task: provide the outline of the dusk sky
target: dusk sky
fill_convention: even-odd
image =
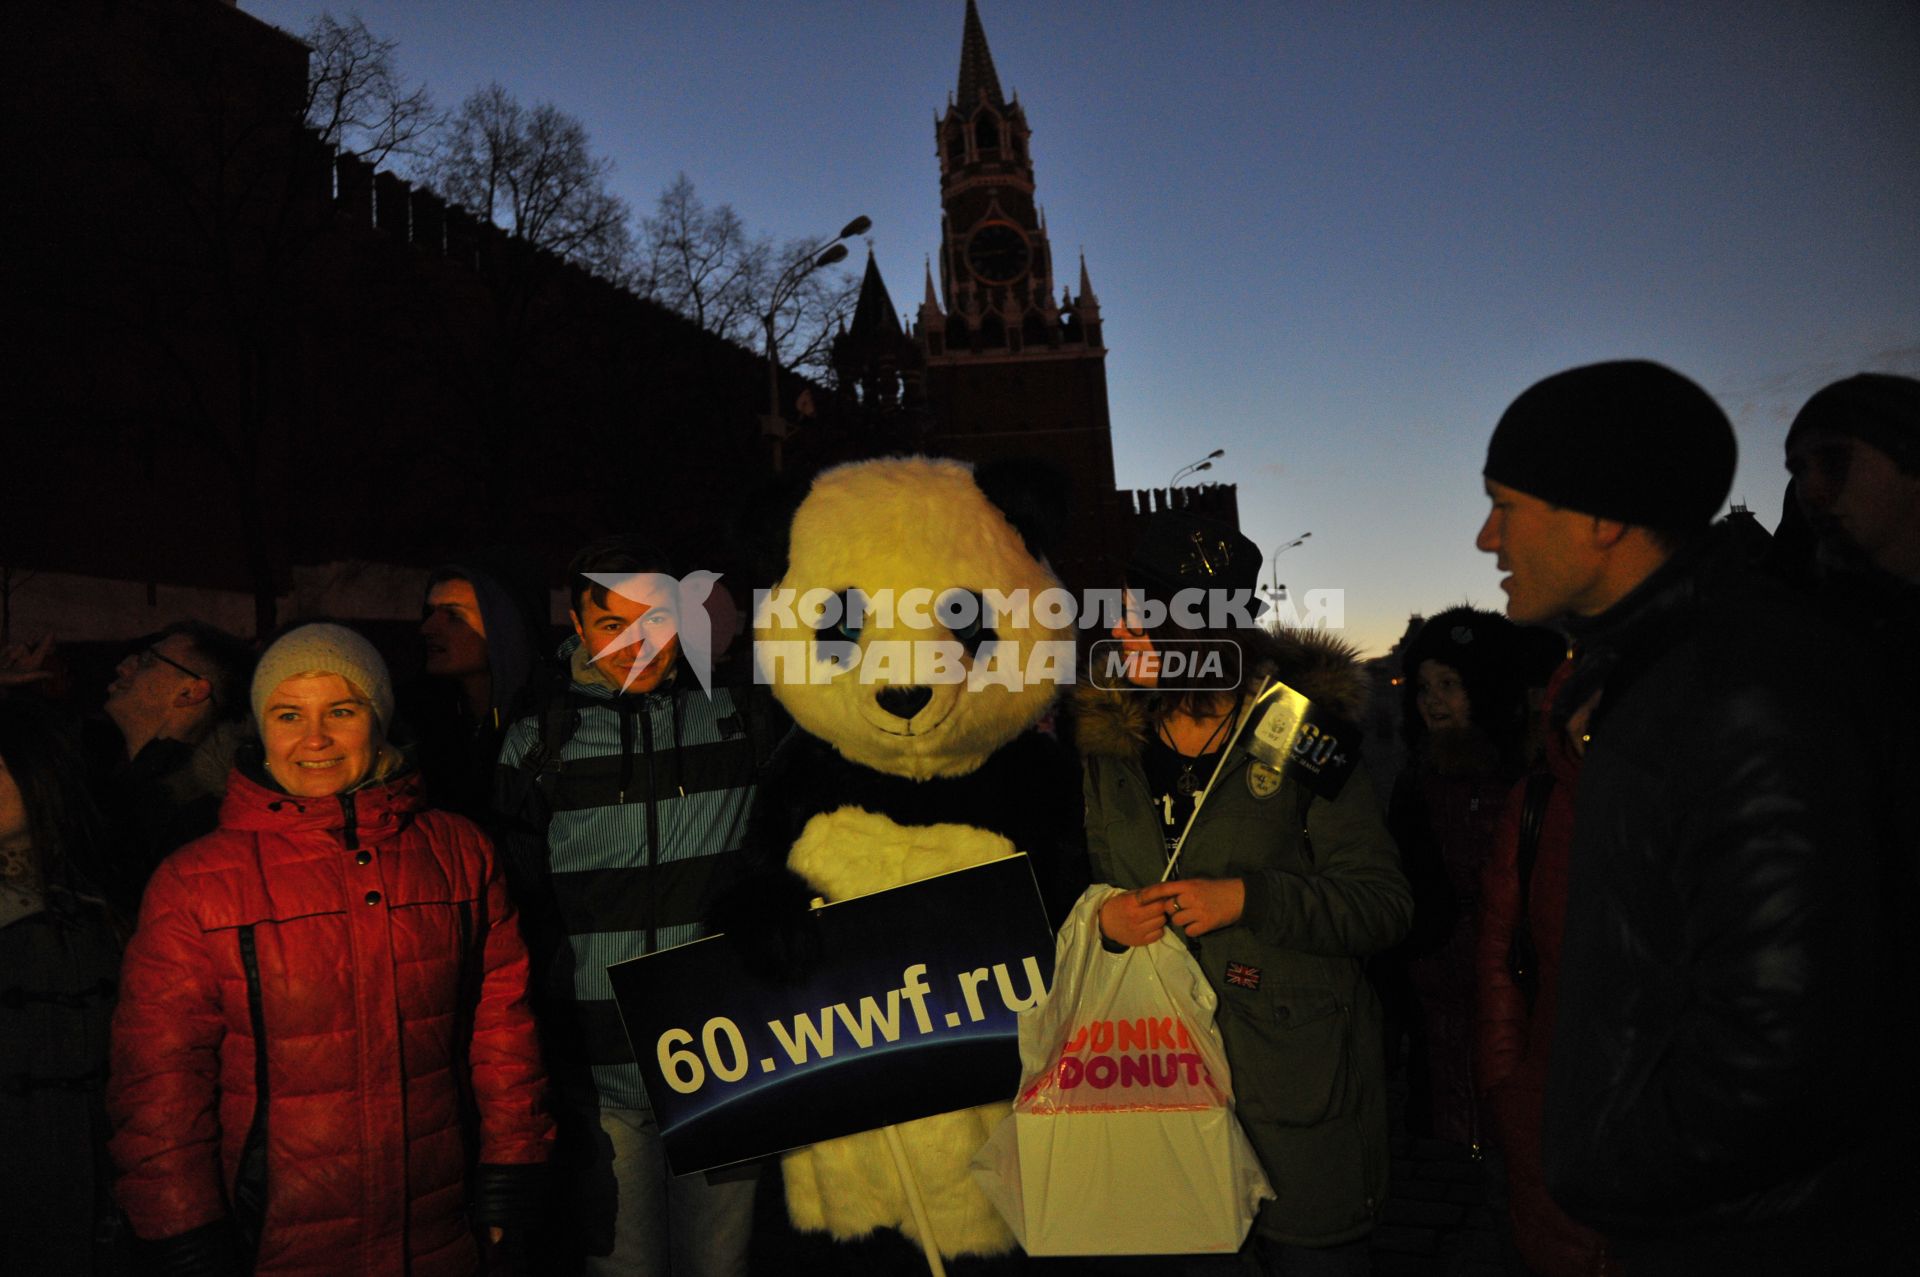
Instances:
[[[1826,382],[1864,369],[1920,374],[1920,7],[1911,0],[1689,3],[1192,3],[979,1],[1000,82],[1023,103],[1060,286],[1082,249],[1104,314],[1116,466],[1121,487],[1152,487],[1216,447],[1227,452],[1203,478],[1237,483],[1243,528],[1267,549],[1312,531],[1277,567],[1291,590],[1344,589],[1347,635],[1373,654],[1387,649],[1412,611],[1503,603],[1492,561],[1471,545],[1486,507],[1478,475],[1490,429],[1510,399],[1542,375],[1598,359],[1647,356],[1703,383],[1735,421],[1742,455],[1733,495],[1772,527],[1785,485],[1779,442],[1800,402]],[[861,212],[896,307],[917,307],[940,216],[933,124],[957,83],[963,0],[594,3],[515,0],[240,0],[243,10],[297,33],[319,12],[358,13],[445,108],[495,78],[525,102],[549,101],[582,118],[637,215],[682,171],[709,203],[730,202],[756,233],[826,237]]]

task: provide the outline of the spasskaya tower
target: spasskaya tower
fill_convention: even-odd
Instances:
[[[1110,560],[1121,552],[1107,393],[1101,312],[1083,259],[1076,263],[1075,288],[1060,287],[1044,212],[1036,201],[1030,127],[1018,98],[1004,96],[974,0],[967,1],[957,90],[936,125],[943,217],[938,255],[938,292],[930,267],[913,332],[924,356],[924,389],[933,449],[977,461],[1018,456],[1043,460],[1058,469],[1070,484],[1069,532],[1054,565],[1065,582],[1076,587],[1113,584]]]

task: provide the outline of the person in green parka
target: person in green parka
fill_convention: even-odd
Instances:
[[[1198,588],[1214,598],[1250,599],[1262,564],[1259,549],[1248,537],[1181,512],[1152,520],[1127,566],[1127,615],[1114,629],[1119,655],[1096,648],[1093,676],[1076,697],[1076,734],[1084,762],[1087,832],[1095,879],[1118,887],[1099,915],[1109,949],[1153,943],[1168,926],[1183,936],[1219,999],[1217,1020],[1230,1066],[1236,1108],[1278,1197],[1264,1204],[1246,1249],[1266,1274],[1369,1274],[1368,1240],[1386,1195],[1389,1151],[1380,1008],[1364,973],[1364,960],[1401,940],[1411,921],[1411,895],[1363,768],[1352,773],[1333,798],[1317,796],[1290,770],[1275,771],[1229,741],[1262,681],[1275,678],[1345,719],[1359,719],[1367,688],[1352,648],[1324,633],[1218,624],[1232,609],[1181,608],[1182,591]],[[1190,815],[1193,822],[1170,880],[1160,881]],[[1187,1267],[1198,1273],[1219,1258],[1194,1258]],[[1188,629],[1181,620],[1213,620],[1212,629]],[[1174,651],[1188,657],[1176,682]],[[1213,783],[1197,816],[1194,798]]]

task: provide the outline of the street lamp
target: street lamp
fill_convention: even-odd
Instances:
[[[1201,459],[1177,470],[1170,479],[1167,487],[1172,488],[1184,477],[1212,468],[1212,461],[1224,456],[1224,448],[1219,448],[1214,450]]]
[[[768,412],[762,423],[762,434],[772,441],[774,471],[782,470],[782,442],[792,432],[780,412],[778,343],[776,332],[777,318],[781,309],[797,290],[802,281],[815,271],[838,263],[848,257],[847,239],[865,233],[872,225],[870,218],[863,214],[851,220],[832,238],[814,246],[798,256],[776,280],[769,297],[767,309],[763,316],[768,372]]]
[[[1273,567],[1271,584],[1261,590],[1275,607],[1286,595],[1286,587],[1277,580],[1278,557],[1286,551],[1297,547],[1312,536],[1311,531],[1303,533],[1291,541],[1278,547],[1272,554]]]

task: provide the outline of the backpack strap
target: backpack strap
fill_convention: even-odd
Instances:
[[[559,777],[564,767],[563,750],[578,729],[580,714],[572,696],[565,687],[555,687],[543,698],[538,713],[538,730],[536,739],[518,761],[518,770],[530,777],[550,808]]]

